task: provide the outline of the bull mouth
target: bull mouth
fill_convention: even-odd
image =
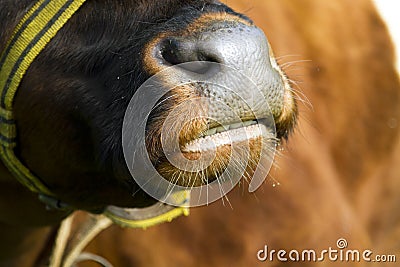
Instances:
[[[280,143],[276,136],[274,124],[268,123],[272,120],[264,119],[250,119],[244,121],[221,124],[213,123],[208,124],[210,127],[198,132],[192,139],[183,141],[180,146],[180,151],[184,157],[190,161],[182,162],[180,166],[173,166],[167,159],[163,158],[156,167],[160,174],[167,180],[173,184],[186,187],[196,187],[205,185],[215,181],[228,169],[241,164],[246,160],[248,168],[246,175],[251,173],[257,165],[262,152],[269,153]],[[180,152],[172,152],[169,159],[178,160]],[[232,160],[235,164],[229,165]]]

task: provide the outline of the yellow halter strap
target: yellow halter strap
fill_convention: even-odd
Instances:
[[[41,195],[43,199],[56,197],[48,188],[48,186],[31,172],[16,156],[14,150],[17,144],[16,139],[17,135],[16,126],[13,114],[13,102],[18,88],[26,72],[31,64],[40,53],[74,13],[78,10],[85,1],[83,0],[39,0],[33,6],[25,15],[14,30],[13,34],[1,55],[0,61],[0,157],[5,165],[18,181],[32,191]],[[189,196],[187,192],[177,194],[182,198],[181,207],[161,208],[155,209],[150,216],[139,217],[134,215],[129,219],[125,219],[107,210],[105,215],[111,218],[114,222],[131,227],[140,227],[145,228],[162,222],[169,221],[178,216],[183,215],[188,215],[188,208],[182,207],[184,203],[187,203]]]
[[[6,166],[11,172],[21,183],[34,192],[50,196],[54,196],[52,193],[42,181],[30,172],[28,168],[15,156],[14,149],[16,145],[16,127],[13,115],[13,101],[21,81],[30,65],[39,54],[56,34],[85,1],[83,0],[66,0],[62,1],[46,0],[40,0],[29,10],[20,22],[15,29],[0,58],[0,91],[1,95],[0,100],[0,155],[2,160]]]

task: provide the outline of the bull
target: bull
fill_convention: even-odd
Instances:
[[[148,194],[132,179],[124,158],[122,129],[124,117],[130,101],[146,80],[169,67],[177,66],[173,71],[191,79],[201,75],[206,78],[214,75],[212,63],[224,65],[248,76],[255,84],[246,83],[239,89],[251,91],[253,87],[259,87],[262,98],[253,99],[255,109],[251,110],[230,91],[218,86],[205,87],[198,83],[187,84],[175,88],[156,103],[145,125],[145,144],[152,164],[165,179],[182,186],[200,186],[215,180],[225,168],[230,158],[230,145],[226,144],[221,134],[241,128],[252,131],[252,135],[239,138],[234,143],[249,142],[251,162],[257,162],[265,132],[254,132],[255,125],[270,130],[265,114],[269,114],[274,121],[277,142],[287,138],[295,124],[297,108],[290,82],[275,60],[270,45],[261,30],[246,16],[217,1],[53,1],[3,1],[0,16],[2,29],[0,33],[2,102],[2,163],[1,230],[3,243],[0,260],[2,266],[37,266],[47,262],[48,246],[54,238],[54,227],[75,210],[83,210],[94,214],[103,213],[109,206],[125,208],[145,208],[158,202]],[[205,109],[213,115],[213,120],[205,118],[190,122],[179,133],[179,145],[187,159],[192,160],[207,149],[207,140],[217,143],[216,156],[207,171],[199,175],[189,171],[181,171],[169,162],[162,148],[161,126],[171,111],[183,101],[203,97],[214,100],[203,107],[193,105],[194,109]],[[239,118],[232,118],[214,105],[217,100],[237,113]],[[161,82],[178,85],[179,80],[172,75]],[[181,64],[196,62],[190,69]],[[260,120],[254,113],[261,114]]]

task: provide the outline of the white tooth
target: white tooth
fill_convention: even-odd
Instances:
[[[230,129],[235,129],[240,128],[244,125],[242,124],[244,123],[240,122],[238,123],[237,123],[230,125]]]
[[[217,129],[216,128],[212,128],[212,129],[207,130],[204,135],[206,136],[210,136],[213,135],[217,133]]]
[[[245,128],[246,127],[257,124],[257,122],[253,120],[251,121],[246,121],[244,124]]]
[[[229,130],[229,127],[225,126],[225,128],[222,126],[218,127],[217,126],[216,131],[217,133],[221,133],[226,131]]]
[[[183,151],[188,152],[200,152],[209,150],[213,150],[217,147],[228,145],[234,143],[241,142],[245,140],[249,140],[261,137],[262,136],[268,136],[269,133],[267,128],[261,124],[260,125],[252,126],[245,128],[245,135],[242,130],[238,129],[233,129],[232,134],[225,132],[211,136],[208,136],[204,138],[194,140],[187,143],[183,149]]]
[[[244,127],[247,127],[252,125],[252,121],[245,121],[244,123]]]

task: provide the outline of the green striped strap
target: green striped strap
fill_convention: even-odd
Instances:
[[[31,64],[39,54],[69,19],[80,7],[86,1],[82,0],[39,0],[33,6],[25,15],[14,30],[13,34],[1,55],[0,62],[0,155],[3,162],[19,181],[32,191],[52,196],[53,195],[44,183],[31,173],[20,161],[15,155],[14,148],[16,145],[16,127],[12,111],[14,98],[18,88],[26,72]]]

